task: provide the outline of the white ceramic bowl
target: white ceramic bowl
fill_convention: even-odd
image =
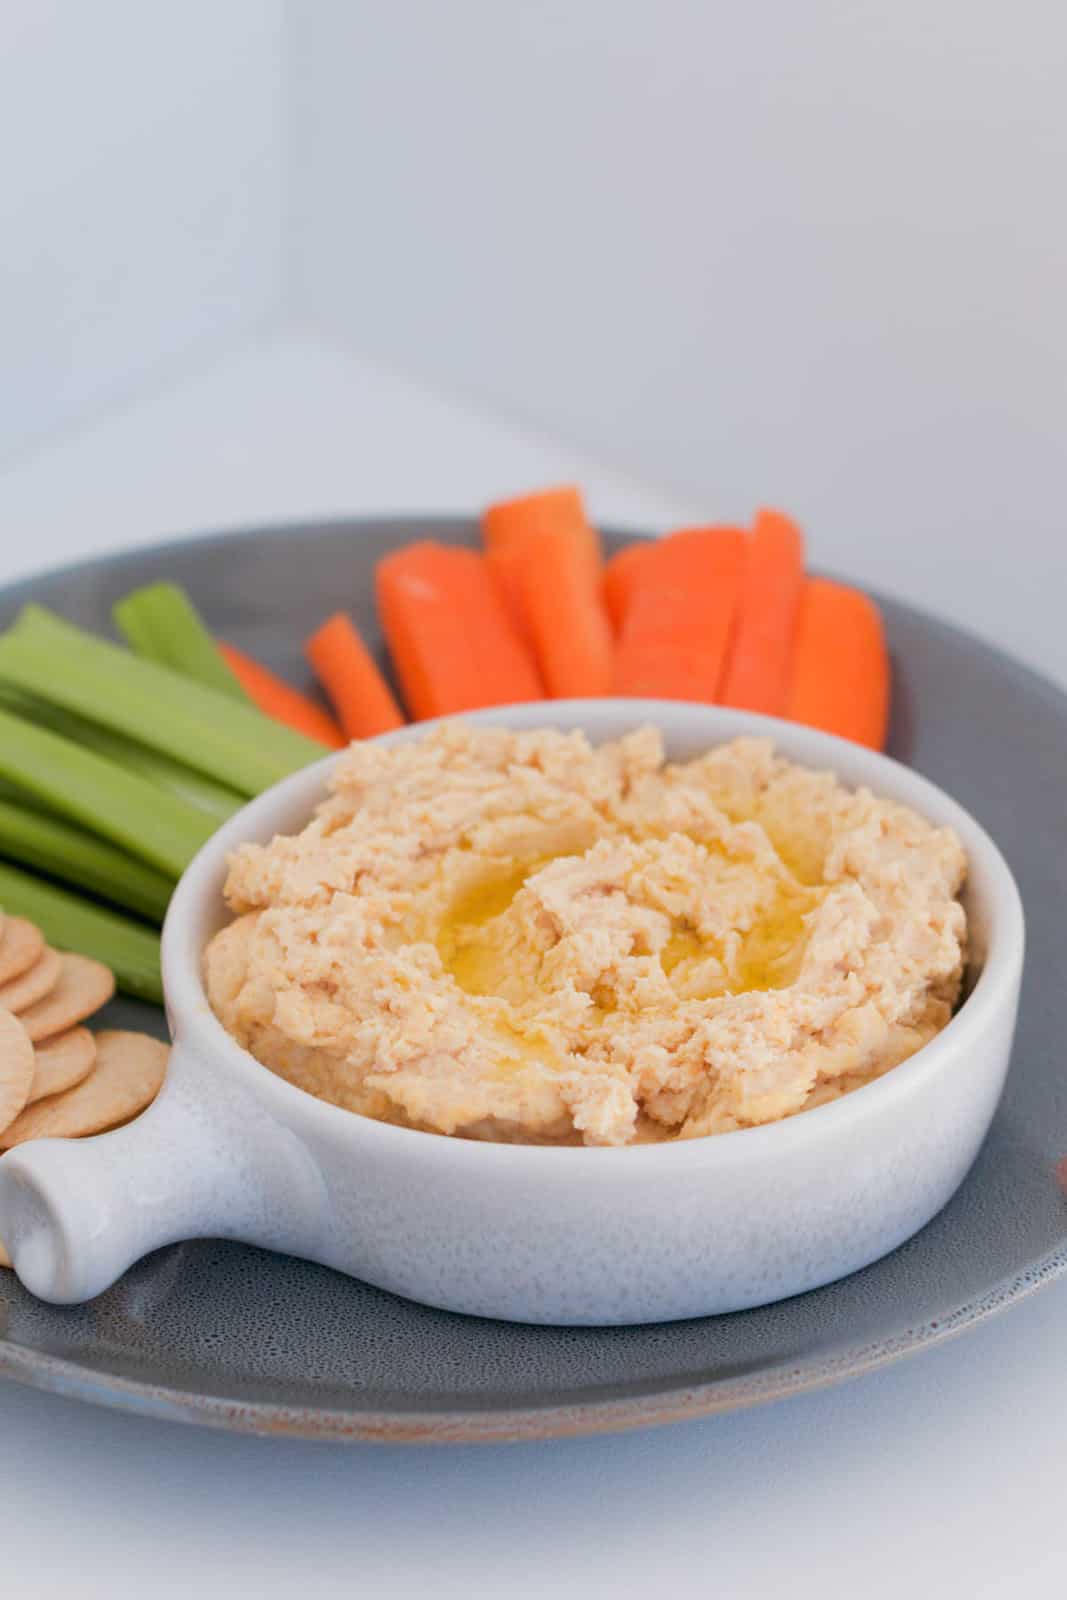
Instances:
[[[168,1242],[199,1236],[229,1237],[305,1256],[399,1294],[456,1311],[548,1324],[603,1324],[657,1321],[731,1311],[784,1298],[851,1273],[906,1241],[947,1202],[970,1167],[995,1111],[1009,1061],[1024,950],[1023,914],[1014,881],[997,848],[974,820],[939,789],[887,758],[801,727],[726,710],[673,703],[609,700],[512,707],[479,714],[476,720],[519,726],[583,727],[596,743],[648,721],[662,728],[671,757],[685,759],[739,733],[766,732],[794,762],[833,769],[849,785],[865,784],[958,831],[971,862],[967,898],[978,981],[949,1027],[912,1059],[845,1098],[780,1123],[694,1141],[619,1149],[510,1146],[459,1140],[382,1124],[322,1103],[267,1071],[229,1037],[209,1009],[200,977],[202,949],[226,917],[220,893],[227,854],[239,843],[299,828],[320,796],[333,757],[281,783],[237,814],[201,851],[178,885],[164,929],[162,965],[174,1047],[164,1090],[146,1115],[116,1132],[75,1143],[42,1139],[0,1158],[0,1220],[19,1277],[47,1301],[74,1302],[97,1295],[141,1255]],[[419,727],[389,738],[418,738]]]

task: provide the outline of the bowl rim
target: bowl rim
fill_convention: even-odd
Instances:
[[[850,1126],[891,1112],[911,1098],[918,1105],[927,1082],[963,1059],[1017,992],[1025,951],[1025,921],[1020,891],[999,847],[972,814],[950,794],[900,761],[824,732],[765,715],[693,702],[608,697],[592,700],[553,700],[492,707],[412,724],[369,741],[383,746],[413,742],[444,722],[460,720],[478,725],[581,728],[595,744],[618,735],[618,728],[681,722],[687,738],[707,737],[708,748],[740,736],[768,737],[791,762],[830,770],[849,785],[891,795],[961,835],[970,867],[979,867],[987,885],[988,935],[983,966],[971,991],[944,1029],[912,1056],[873,1081],[827,1104],[772,1122],[701,1138],[616,1147],[543,1145],[472,1140],[383,1122],[323,1101],[271,1071],[234,1040],[210,1008],[201,978],[202,949],[190,926],[201,918],[203,899],[217,894],[227,854],[243,841],[270,835],[270,816],[280,814],[306,793],[309,810],[343,749],[297,771],[245,804],[215,832],[186,868],[172,896],[162,931],[162,963],[165,1000],[174,1040],[236,1076],[259,1100],[269,1099],[282,1122],[317,1123],[323,1134],[378,1148],[381,1158],[416,1156],[423,1165],[466,1163],[472,1171],[501,1168],[526,1176],[560,1165],[571,1177],[618,1177],[623,1159],[645,1172],[675,1173],[710,1164],[720,1167],[843,1137]]]

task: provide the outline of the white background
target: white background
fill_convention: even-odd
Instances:
[[[131,0],[4,0],[0,10],[0,461],[98,406],[136,395],[143,381],[213,351],[277,314],[281,296],[283,155],[281,5],[270,0],[184,0],[174,7]]]
[[[0,463],[114,404],[130,405],[257,335],[312,329],[330,345],[433,381],[496,415],[538,427],[718,518],[747,516],[758,502],[782,503],[806,522],[818,557],[955,614],[1025,652],[1042,617],[1056,636],[1064,566],[1061,462],[1067,401],[1067,206],[1067,10],[1056,0],[750,0],[547,0],[515,6],[488,0],[189,0],[179,8],[130,0],[6,0],[0,15]]]
[[[96,549],[246,521],[365,510],[462,510],[543,480],[579,476],[600,515],[651,527],[781,502],[804,519],[815,559],[973,626],[1067,683],[1062,470],[1067,393],[1065,12],[1055,3],[694,3],[498,6],[487,0],[401,0],[390,6],[334,0],[194,0],[178,8],[115,0],[7,0],[0,23],[0,580]],[[1066,1284],[960,1341],[851,1386],[763,1411],[630,1438],[431,1454],[234,1440],[115,1416],[0,1386],[0,1562],[27,1593],[257,1592],[334,1592],[613,1593],[1046,1595],[1063,1587],[1067,1386],[1062,1359]]]

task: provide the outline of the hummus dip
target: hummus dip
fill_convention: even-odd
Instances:
[[[204,956],[209,1002],[228,1031],[266,1066],[311,1094],[358,1113],[431,1132],[502,1141],[610,1145],[710,1135],[785,1118],[863,1085],[909,1057],[946,1025],[959,996],[967,924],[958,897],[966,865],[959,839],[906,808],[785,761],[766,739],[737,739],[687,763],[670,764],[652,727],[594,749],[581,732],[512,731],[451,723],[412,744],[355,743],[333,769],[329,794],[301,834],[240,848],[231,858],[224,896],[237,918],[213,938]]]

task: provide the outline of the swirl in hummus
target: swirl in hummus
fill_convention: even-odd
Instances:
[[[267,1067],[314,1095],[355,1112],[435,1133],[508,1141],[611,1145],[714,1134],[785,1118],[865,1084],[910,1056],[946,1025],[959,996],[967,925],[959,896],[966,863],[958,838],[904,807],[785,761],[765,739],[737,739],[687,763],[666,763],[659,733],[647,727],[595,749],[580,732],[510,731],[452,723],[406,745],[354,744],[333,769],[329,794],[301,834],[241,848],[232,856],[224,895],[237,918],[213,938],[204,957],[210,1003],[228,1031]]]

